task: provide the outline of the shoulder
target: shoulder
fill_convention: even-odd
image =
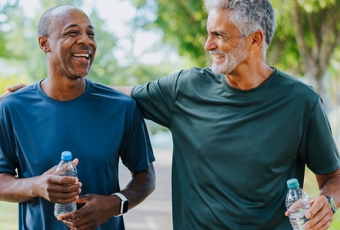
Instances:
[[[134,99],[126,95],[119,91],[115,90],[112,88],[108,86],[99,83],[91,82],[92,85],[90,91],[90,97],[97,100],[106,101],[110,103],[113,102],[117,102],[128,105],[134,106],[136,103]]]
[[[178,75],[185,79],[192,79],[206,77],[211,77],[215,78],[216,77],[220,77],[221,75],[215,73],[210,69],[212,68],[200,68],[195,67],[185,70],[183,70],[178,73]]]
[[[221,75],[219,74],[214,73],[210,68],[201,68],[193,67],[193,68],[182,70],[173,74],[160,79],[158,83],[162,84],[163,85],[172,85],[177,89],[190,87],[195,85],[204,84],[212,82],[220,82],[221,80]]]
[[[276,73],[278,81],[280,82],[280,86],[283,90],[287,90],[290,94],[295,96],[296,97],[304,98],[309,99],[318,100],[320,99],[320,95],[314,90],[312,86],[307,83],[302,80],[304,79],[299,79],[295,77],[293,77],[288,74],[276,69],[277,73]]]
[[[22,104],[27,102],[37,97],[37,92],[36,94],[37,89],[37,85],[40,84],[38,82],[26,86],[8,95],[2,99],[0,101],[0,107],[7,106],[15,104]]]

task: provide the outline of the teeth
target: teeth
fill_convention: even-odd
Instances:
[[[89,58],[89,54],[74,54],[74,56],[78,57],[82,57]]]
[[[217,54],[212,56],[215,57],[213,58],[219,59],[224,57],[226,55],[221,54]]]

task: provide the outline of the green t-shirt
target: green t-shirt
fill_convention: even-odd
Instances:
[[[174,230],[189,229],[233,229],[262,229],[290,229],[289,219],[283,215],[285,211],[286,181],[294,176],[303,185],[305,164],[316,174],[325,174],[334,171],[340,167],[338,153],[320,97],[308,86],[276,69],[269,79],[254,89],[242,91],[230,87],[223,75],[214,74],[209,68],[202,69],[192,68],[133,88],[132,96],[137,102],[145,118],[150,119],[170,129],[172,133],[174,145],[172,173],[173,218]]]

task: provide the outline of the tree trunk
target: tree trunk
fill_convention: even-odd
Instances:
[[[338,14],[340,7],[340,1],[338,1],[333,5],[329,5],[325,8],[318,11],[320,12],[307,12],[298,4],[297,0],[295,0],[295,6],[293,12],[293,22],[301,59],[302,63],[304,64],[306,69],[305,73],[309,84],[319,93],[323,100],[327,112],[331,107],[330,99],[326,89],[325,78],[325,74],[327,69],[334,54],[336,48],[340,43],[340,14]]]

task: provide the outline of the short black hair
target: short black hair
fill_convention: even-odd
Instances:
[[[53,11],[61,7],[73,8],[77,8],[76,7],[69,5],[58,5],[60,6],[55,6],[47,10],[41,17],[38,24],[38,36],[43,36],[48,37],[51,31]]]

